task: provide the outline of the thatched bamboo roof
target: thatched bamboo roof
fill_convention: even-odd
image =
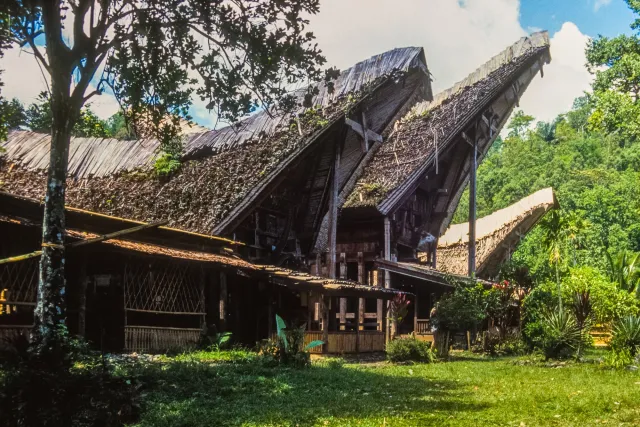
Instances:
[[[381,145],[346,199],[345,208],[375,206],[383,215],[390,211],[408,190],[415,188],[415,183],[424,177],[427,169],[434,164],[436,147],[442,152],[446,151],[449,145],[470,123],[481,112],[521,73],[537,61],[549,61],[549,40],[547,32],[539,32],[523,38],[492,58],[467,77],[450,88],[436,95],[434,101],[418,103],[403,119],[398,122],[392,135]]]
[[[499,271],[501,263],[506,260],[515,249],[521,240],[547,211],[557,206],[557,202],[552,188],[546,188],[530,195],[514,204],[477,220],[476,225],[476,269],[478,276],[488,278],[494,277]],[[468,261],[469,223],[462,223],[451,226],[440,238],[438,242],[438,248],[437,269],[445,272],[465,275],[468,271]]]
[[[312,103],[315,107],[310,112],[301,107],[298,111],[286,114],[272,114],[262,111],[234,125],[211,131],[190,133],[184,137],[184,163],[180,172],[167,181],[161,181],[152,176],[152,168],[160,146],[157,140],[121,141],[115,139],[71,138],[67,188],[67,203],[71,206],[144,221],[168,219],[171,225],[187,230],[209,234],[222,232],[220,222],[238,214],[239,206],[248,205],[316,143],[344,124],[345,109],[351,108],[398,72],[405,73],[411,70],[422,70],[428,82],[428,72],[422,48],[411,47],[390,51],[370,58],[341,73],[335,84],[335,92],[331,95],[322,84]],[[43,198],[48,165],[50,136],[31,132],[15,131],[10,133],[8,140],[0,145],[6,151],[0,155],[0,189],[29,197]],[[301,115],[301,131],[297,129],[295,115]]]

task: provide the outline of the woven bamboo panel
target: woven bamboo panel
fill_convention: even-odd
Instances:
[[[125,350],[139,352],[143,353],[148,352],[162,351],[177,348],[184,349],[195,346],[199,339],[201,333],[201,329],[191,328],[170,328],[139,326],[127,326],[125,329]]]
[[[156,263],[150,267],[147,263],[131,262],[126,265],[124,278],[125,288],[125,308],[130,309],[174,313],[204,313],[204,290],[202,284],[198,280],[197,272],[187,264],[174,262],[166,263]]]
[[[39,265],[39,258],[32,258],[26,260],[8,263],[0,265],[0,291],[4,290],[3,300],[14,302],[36,302]]]

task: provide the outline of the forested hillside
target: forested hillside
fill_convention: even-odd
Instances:
[[[558,215],[549,216],[525,238],[514,257],[515,263],[526,265],[537,282],[552,278],[554,271],[550,256],[557,256],[561,272],[577,266],[593,266],[605,274],[610,273],[607,251],[614,258],[625,251],[640,252],[640,81],[640,39],[636,36],[620,36],[612,39],[601,37],[592,40],[586,50],[589,69],[595,74],[592,92],[576,100],[571,111],[559,116],[551,123],[535,122],[535,118],[518,111],[508,126],[508,136],[497,140],[478,169],[478,216],[482,217],[498,209],[503,208],[540,189],[550,186],[555,189],[561,207]],[[464,194],[453,221],[466,223],[468,215],[468,194]],[[558,249],[554,255],[550,249],[550,231],[554,226],[555,221]],[[638,22],[631,25],[637,31]]]

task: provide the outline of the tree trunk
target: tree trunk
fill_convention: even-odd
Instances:
[[[561,312],[563,311],[562,292],[559,271],[558,260],[556,260],[555,271],[556,275],[557,287],[558,297],[559,311]]]
[[[44,214],[42,232],[42,247],[38,291],[38,300],[35,312],[34,342],[40,345],[39,350],[51,350],[57,346],[65,333],[65,253],[64,248],[65,222],[65,193],[70,136],[81,107],[81,101],[73,99],[70,93],[72,78],[72,64],[60,36],[61,15],[60,2],[45,2],[43,10],[47,55],[50,59],[51,79],[51,99],[52,121],[50,159],[44,205]]]
[[[50,162],[44,206],[44,217],[42,231],[42,256],[41,254],[37,305],[35,311],[35,341],[40,343],[44,348],[53,346],[58,339],[65,326],[65,255],[64,246],[65,224],[65,190],[71,126],[72,120],[68,111],[56,111],[56,103],[52,102],[52,107],[54,115],[50,153]]]

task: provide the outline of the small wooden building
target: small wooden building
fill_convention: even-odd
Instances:
[[[206,326],[221,331],[233,331],[236,341],[251,345],[270,336],[274,329],[274,316],[277,312],[287,319],[322,323],[313,304],[318,295],[333,296],[371,295],[380,298],[390,298],[398,292],[365,287],[346,281],[331,281],[282,268],[252,264],[240,258],[235,251],[241,243],[211,236],[201,235],[161,226],[151,225],[73,208],[67,208],[67,255],[66,259],[68,324],[71,333],[83,336],[105,351],[156,351],[191,346],[198,341]],[[0,230],[4,238],[0,258],[4,259],[29,253],[33,256],[0,264],[0,286],[2,293],[0,319],[0,336],[5,337],[29,331],[32,327],[37,288],[38,257],[36,252],[41,238],[42,205],[38,201],[0,192]],[[380,351],[384,342],[368,333],[360,337],[360,351]],[[309,333],[310,341],[319,333]],[[330,346],[336,340],[329,337]]]
[[[126,141],[75,138],[71,139],[67,200],[68,206],[149,223],[164,221],[188,235],[225,236],[236,253],[263,275],[234,266],[238,282],[246,281],[246,293],[229,285],[230,301],[272,299],[254,291],[278,282],[292,294],[256,308],[250,317],[235,316],[232,331],[246,337],[267,323],[269,307],[289,308],[291,317],[306,319],[310,334],[334,332],[345,336],[340,346],[329,343],[329,350],[370,348],[359,339],[365,335],[378,336],[387,333],[385,299],[397,294],[394,288],[407,290],[417,296],[415,328],[427,317],[434,300],[449,288],[437,265],[438,238],[448,226],[466,183],[474,180],[476,167],[492,144],[528,84],[550,59],[548,33],[542,32],[521,39],[448,90],[434,97],[424,49],[414,47],[395,49],[362,61],[341,73],[331,93],[321,84],[311,106],[285,115],[260,112],[232,126],[210,131],[195,131],[185,136],[182,169],[168,180],[157,180],[151,172],[159,144],[154,140]],[[18,131],[10,134],[0,158],[0,181],[5,192],[38,199],[43,196],[50,136]],[[328,285],[340,283],[360,291],[339,297]],[[204,251],[200,248],[174,247],[173,240],[160,243],[173,249]],[[258,265],[282,268],[289,272],[269,273]],[[310,293],[290,291],[302,286],[316,286]],[[417,258],[420,251],[428,252],[426,265]],[[476,227],[474,215],[469,228]]]

